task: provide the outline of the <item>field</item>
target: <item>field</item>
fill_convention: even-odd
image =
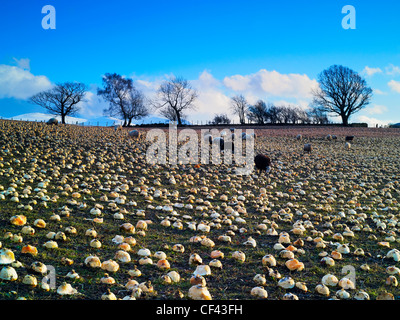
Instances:
[[[77,299],[190,299],[189,292],[195,281],[205,281],[205,287],[197,288],[200,293],[215,300],[286,299],[312,300],[329,299],[400,299],[400,291],[398,286],[400,249],[400,130],[391,129],[300,127],[256,128],[255,152],[268,154],[273,162],[269,174],[253,171],[248,177],[234,174],[231,165],[149,165],[146,161],[147,142],[144,128],[139,139],[129,137],[127,128],[117,131],[113,128],[48,125],[41,123],[10,121],[0,121],[0,224],[1,262],[0,299],[25,299],[32,300]],[[42,278],[53,269],[55,277],[55,287],[42,286]],[[210,265],[211,274],[193,278],[197,265]],[[348,134],[355,137],[348,149],[345,145],[345,138]],[[304,153],[303,145],[311,142],[313,149],[311,153]],[[12,267],[18,278],[6,277]],[[338,139],[328,139],[327,135],[335,135]]]

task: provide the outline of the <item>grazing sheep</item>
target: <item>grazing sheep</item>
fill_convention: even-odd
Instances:
[[[135,138],[139,138],[140,135],[139,131],[135,130],[133,130],[129,132],[129,136]]]
[[[254,133],[250,134],[246,134],[244,131],[242,134],[242,140],[252,139],[250,138],[256,139],[256,134]]]
[[[348,142],[346,142],[345,147],[345,149],[350,149],[351,148],[351,144]]]
[[[122,125],[118,124],[114,126],[114,130],[117,131],[121,131],[122,129]]]
[[[337,140],[337,136],[336,135],[332,135],[332,139],[335,140]]]
[[[346,136],[345,141],[353,141],[354,137],[355,136]]]
[[[211,134],[208,134],[204,135],[204,141],[210,143],[208,144],[212,144],[213,138],[212,140],[212,136]]]
[[[296,137],[297,140],[301,140],[302,139],[302,135],[300,134],[299,133]]]
[[[311,153],[312,149],[312,148],[311,144],[305,144],[304,147],[304,151],[308,153]]]
[[[258,154],[255,158],[254,160],[256,169],[258,169],[260,172],[265,171],[267,174],[270,170],[271,161],[270,158],[267,156],[262,154]]]
[[[224,139],[220,137],[217,137],[213,139],[212,143],[215,144],[219,144],[219,145],[221,152],[224,148]]]
[[[326,139],[330,141],[331,139],[332,141],[332,135],[328,134],[326,137]]]
[[[56,118],[52,118],[48,120],[47,123],[49,125],[58,125],[59,122]]]

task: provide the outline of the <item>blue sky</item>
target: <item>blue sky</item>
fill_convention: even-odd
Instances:
[[[191,1],[100,1],[48,0],[42,1],[3,0],[0,6],[0,117],[11,117],[30,112],[45,112],[41,108],[27,103],[27,96],[58,82],[77,81],[89,84],[92,93],[79,116],[86,118],[101,116],[103,105],[95,95],[96,87],[101,85],[101,76],[107,72],[116,72],[133,78],[144,91],[150,95],[165,77],[171,75],[182,76],[192,81],[201,94],[198,104],[198,111],[188,115],[191,120],[212,118],[214,113],[228,112],[229,97],[238,93],[244,94],[250,102],[259,98],[272,102],[298,104],[305,107],[310,99],[307,89],[315,83],[318,73],[334,64],[342,64],[362,74],[375,92],[371,105],[353,117],[354,122],[363,120],[377,123],[400,122],[400,21],[398,17],[400,6],[399,1],[337,1],[289,0],[284,2],[247,0]],[[44,30],[40,24],[44,15],[41,11],[44,5],[53,5],[56,10],[56,30]],[[342,7],[346,5],[353,5],[356,10],[356,30],[342,29]]]

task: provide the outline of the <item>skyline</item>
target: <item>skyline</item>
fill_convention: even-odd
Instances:
[[[400,43],[397,36],[400,26],[396,16],[400,4],[393,1],[381,1],[379,6],[370,1],[329,1],[322,3],[311,1],[304,3],[289,1],[279,4],[268,1],[207,1],[187,3],[182,1],[162,2],[117,1],[111,4],[104,1],[41,1],[33,2],[7,0],[3,5],[0,21],[2,36],[0,55],[0,117],[8,118],[27,113],[46,112],[41,108],[28,103],[28,97],[59,82],[78,81],[87,84],[90,90],[80,112],[76,117],[87,119],[101,117],[105,105],[96,97],[96,87],[101,85],[102,74],[115,72],[133,78],[137,86],[150,96],[167,76],[175,75],[187,78],[200,93],[197,103],[198,113],[190,113],[188,120],[210,121],[216,113],[230,113],[228,109],[233,94],[242,94],[252,103],[259,99],[278,104],[285,103],[306,107],[311,100],[310,89],[315,86],[318,74],[332,65],[341,64],[359,72],[375,92],[369,106],[352,117],[351,122],[367,122],[371,125],[400,122],[399,98],[400,94]],[[41,22],[45,15],[41,11],[44,5],[53,5],[56,10],[56,30],[42,29]],[[356,10],[356,30],[345,30],[342,26],[344,5],[353,5]]]

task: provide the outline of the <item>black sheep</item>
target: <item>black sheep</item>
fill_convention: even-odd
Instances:
[[[211,145],[213,140],[212,135],[208,134],[207,133],[204,137],[204,141],[209,143]]]
[[[212,142],[214,144],[219,144],[220,151],[224,150],[224,139],[221,137],[216,137],[218,138],[214,138]]]
[[[47,123],[49,125],[58,125],[59,122],[56,118],[52,118],[48,120]]]
[[[264,171],[268,173],[270,170],[271,161],[269,157],[265,155],[261,154],[259,154],[255,157],[254,162],[255,160],[255,166],[260,172]]]
[[[346,136],[345,141],[353,141],[354,137],[355,136]]]
[[[305,144],[304,147],[304,152],[311,153],[312,149],[312,148],[311,144]]]
[[[222,138],[220,137],[218,137],[213,140],[213,145],[214,143],[218,145],[219,144],[220,151],[231,150],[232,150],[232,153],[234,153],[234,145],[233,141],[226,141]]]

